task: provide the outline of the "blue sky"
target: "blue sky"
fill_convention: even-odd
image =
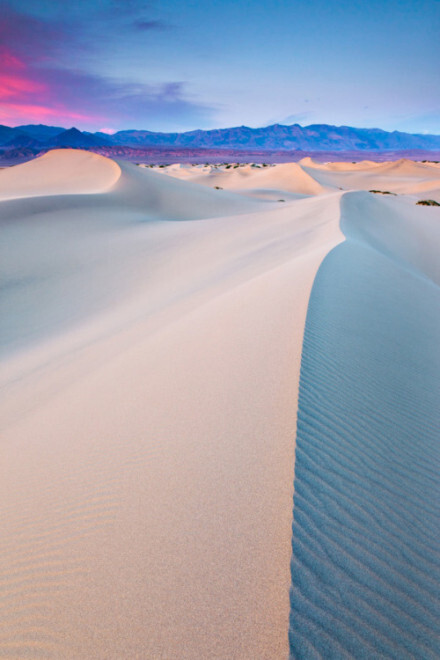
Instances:
[[[163,0],[159,2],[134,0],[77,0],[73,3],[59,3],[52,0],[0,0],[0,123],[12,125],[38,121],[93,130],[101,129],[140,128],[171,131],[239,125],[262,126],[271,123],[324,123],[372,126],[416,132],[440,132],[440,0],[370,0],[301,0],[264,2],[260,0]]]

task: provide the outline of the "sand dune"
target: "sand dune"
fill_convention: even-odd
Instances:
[[[237,167],[213,166],[205,167],[185,165],[184,167],[174,165],[158,170],[177,178],[211,187],[218,187],[256,197],[274,200],[293,200],[301,196],[316,195],[338,190],[375,190],[391,192],[398,194],[412,194],[420,198],[427,195],[436,200],[440,189],[439,169],[435,163],[421,163],[403,159],[393,162],[376,163],[368,160],[352,163],[316,163],[308,156],[297,163],[289,163],[264,167],[248,165]]]
[[[434,527],[437,482],[435,473],[438,396],[438,307],[440,222],[438,209],[415,206],[417,194],[385,197],[364,192],[346,194],[338,188],[370,189],[389,182],[408,191],[434,181],[439,169],[403,163],[389,168],[368,164],[352,169],[307,164],[258,168],[170,167],[166,173],[64,149],[0,173],[1,350],[0,449],[0,570],[2,575],[0,653],[1,657],[243,659],[301,657],[362,657],[435,657],[435,572],[439,569]],[[297,401],[301,353],[303,357],[300,395],[293,537],[293,588],[289,604],[292,505]]]
[[[343,237],[338,228],[340,194],[278,206],[176,180],[122,163],[120,177],[109,193],[4,201],[0,207],[4,235],[2,259],[4,290],[2,321],[3,353],[1,419],[2,572],[8,587],[3,604],[8,620],[0,646],[3,653],[60,658],[177,657],[181,658],[284,657],[288,654],[288,600],[295,410],[302,336],[308,296],[316,269],[326,252]]]
[[[403,202],[372,200],[364,193],[353,193],[342,200],[342,226],[347,239],[326,257],[317,274],[310,301],[303,348],[296,452],[292,574],[291,651],[293,657],[338,657],[437,658],[440,650],[439,589],[440,568],[438,538],[439,508],[440,353],[437,346],[440,327],[440,298],[438,258],[440,239],[437,217],[417,214]]]
[[[165,168],[164,172],[176,177],[190,179],[194,182],[213,187],[217,186],[229,190],[252,192],[257,195],[262,192],[274,192],[276,197],[283,193],[293,193],[297,195],[316,195],[325,192],[324,188],[311,176],[304,171],[297,163],[287,163],[263,167],[257,167],[250,165],[226,168],[221,166],[213,168],[208,172],[201,172],[194,168],[192,177],[190,168]]]
[[[147,168],[140,168],[130,163],[120,163],[122,175],[115,187],[111,199],[112,203],[123,204],[124,208],[142,209],[153,219],[181,220],[206,218],[243,213],[262,209],[260,205],[232,192],[211,190],[198,185],[192,181],[180,181],[174,178],[166,179],[155,171]]]
[[[319,168],[322,167],[322,163],[315,161],[310,157],[304,157],[297,163],[301,166],[311,167],[315,167]]]
[[[369,162],[360,163],[346,164],[340,168],[338,164],[321,165],[306,163],[301,164],[305,170],[323,186],[338,188],[346,190],[358,189],[365,190],[378,190],[392,192],[398,194],[408,194],[421,195],[432,190],[435,197],[440,186],[439,171],[435,164],[414,162],[404,159],[398,161],[373,164]]]
[[[121,173],[119,165],[113,161],[96,154],[82,151],[62,150],[54,150],[37,159],[14,167],[4,169],[0,171],[0,199],[8,199],[39,196],[73,194],[99,193],[109,190],[119,178]]]
[[[362,160],[364,161],[350,162],[343,162],[325,163],[325,169],[329,171],[344,171],[363,170],[367,168],[380,167],[382,163],[378,163],[370,160]],[[305,159],[301,162],[305,165],[320,167],[320,163],[314,163],[309,159]]]

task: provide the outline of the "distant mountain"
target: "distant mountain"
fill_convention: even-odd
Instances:
[[[184,136],[188,133],[169,133],[153,132],[145,130],[124,130],[109,136],[111,143],[116,145],[136,147],[153,146],[186,146],[178,144],[180,137],[184,142]]]
[[[18,129],[9,127],[8,126],[0,125],[0,146],[4,145],[12,140],[22,134]]]
[[[349,152],[392,153],[422,151],[440,151],[440,135],[426,135],[412,134],[395,131],[389,132],[375,128],[371,129],[319,124],[305,126],[276,124],[263,128],[252,128],[244,126],[210,130],[198,130],[181,133],[165,133],[142,130],[126,130],[110,135],[99,132],[94,133],[82,132],[75,128],[66,129],[42,125],[25,125],[13,128],[0,125],[0,147],[3,151],[8,148],[29,148],[35,151],[54,148],[76,148],[96,150],[105,148],[124,149],[177,149],[198,150],[202,149],[256,152],[301,152],[309,154],[320,152],[336,153]]]
[[[61,127],[57,127],[40,124],[36,125],[32,124],[15,127],[17,129],[35,139],[40,141],[44,141],[49,139],[65,131],[65,128]]]
[[[90,148],[108,145],[109,141],[91,134],[84,133],[73,127],[58,134],[49,140],[46,140],[46,145],[53,147]]]
[[[25,133],[18,133],[14,136],[14,137],[4,144],[4,147],[11,148],[20,148],[24,147],[34,149],[40,149],[44,147],[43,143],[35,139],[29,135]]]
[[[378,129],[362,129],[345,126],[340,127],[323,124],[312,125],[303,127],[297,124],[289,126],[277,124],[263,128],[237,127],[204,131],[198,130],[182,133],[156,133],[148,131],[134,130],[120,131],[110,136],[112,144],[141,147],[152,146],[168,146],[194,148],[209,148],[273,150],[332,151],[388,151],[417,149],[434,150],[440,148],[440,136],[430,135],[415,135],[396,131],[388,132]]]

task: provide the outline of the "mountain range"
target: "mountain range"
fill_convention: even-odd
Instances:
[[[17,151],[24,150],[33,153],[59,147],[81,148],[94,150],[102,148],[125,147],[134,149],[155,148],[204,149],[258,151],[347,152],[380,152],[413,150],[436,151],[440,150],[440,135],[412,134],[397,131],[389,132],[375,128],[359,128],[321,124],[305,126],[276,124],[262,128],[252,128],[244,126],[210,130],[197,130],[180,133],[165,133],[142,130],[123,130],[110,135],[100,132],[91,133],[73,128],[67,129],[60,127],[30,124],[16,127],[0,126],[0,150],[4,153],[13,150]]]

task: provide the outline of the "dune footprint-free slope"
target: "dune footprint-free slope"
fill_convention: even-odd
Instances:
[[[322,263],[313,286],[306,323],[300,381],[295,475],[290,640],[292,658],[409,658],[432,659],[440,657],[440,515],[440,351],[437,344],[440,333],[440,292],[435,265],[435,245],[421,251],[416,234],[424,229],[400,215],[401,238],[391,241],[397,216],[392,212],[395,204],[368,200],[365,193],[351,193],[342,200],[342,228],[348,240],[332,250]],[[362,221],[360,207],[369,210]]]

